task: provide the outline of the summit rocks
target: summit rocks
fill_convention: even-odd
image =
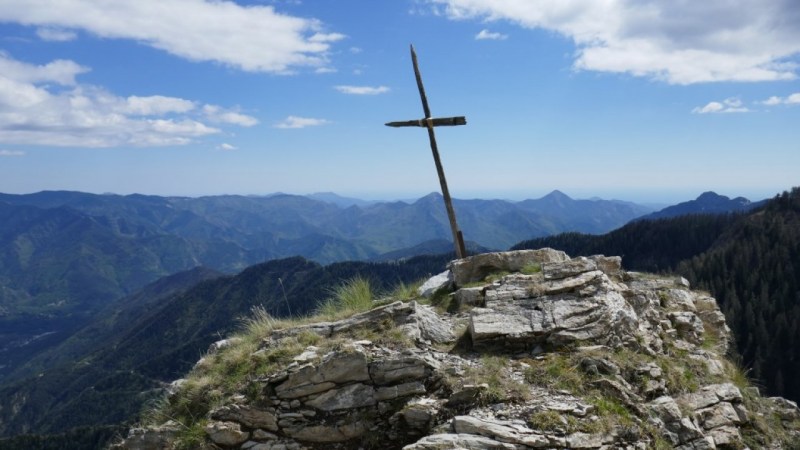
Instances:
[[[474,449],[695,449],[792,448],[800,439],[800,409],[785,399],[760,397],[725,356],[731,334],[713,297],[690,290],[686,280],[623,271],[620,258],[600,256],[574,258],[550,249],[479,255],[452,262],[434,299],[438,307],[415,301],[390,303],[342,320],[291,326],[266,332],[249,357],[269,362],[241,379],[208,386],[204,414],[192,423],[168,422],[134,430],[116,449],[213,448],[260,450],[373,448],[417,450]],[[191,401],[190,381],[205,378],[215,365],[210,356],[168,400],[172,406]],[[236,342],[219,349],[215,361],[222,361],[244,343]],[[455,290],[443,296],[448,284]]]

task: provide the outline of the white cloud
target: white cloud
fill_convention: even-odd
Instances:
[[[157,95],[147,97],[131,96],[126,99],[126,109],[128,113],[135,115],[161,115],[169,113],[184,113],[190,111],[195,108],[194,102],[178,98]]]
[[[751,111],[748,108],[744,107],[740,99],[736,98],[729,98],[720,102],[712,101],[702,107],[697,107],[692,110],[692,113],[700,114],[717,113],[742,113]]]
[[[225,151],[233,151],[238,149],[237,147],[227,143],[223,143],[218,146],[217,145],[217,149]]]
[[[20,157],[25,155],[25,152],[21,151],[14,150],[0,149],[0,157]]]
[[[661,80],[674,84],[727,81],[763,81],[796,79],[797,63],[789,60],[800,53],[800,14],[793,0],[735,0],[675,1],[663,0],[426,0],[435,8],[444,6],[448,18],[461,20],[472,19],[489,21],[504,20],[532,29],[536,28],[554,31],[572,40],[577,48],[573,65],[576,69],[629,74]]]
[[[333,87],[339,92],[352,95],[376,95],[386,93],[390,91],[390,88],[383,86],[372,87],[370,86],[357,86],[341,85]]]
[[[497,32],[491,32],[487,29],[483,29],[475,36],[475,40],[504,40],[508,38],[508,35]]]
[[[213,122],[229,124],[247,127],[253,126],[259,123],[256,118],[238,112],[227,110],[215,105],[203,105],[203,112],[207,118]]]
[[[75,40],[78,34],[73,31],[60,29],[56,28],[38,28],[36,31],[37,36],[43,40],[47,41],[60,42],[65,42]]]
[[[280,122],[274,125],[275,128],[286,129],[299,129],[313,126],[317,126],[324,125],[330,123],[329,121],[324,119],[308,118],[301,117],[295,116],[288,116],[287,118]]]
[[[75,76],[88,72],[90,69],[79,65],[73,61],[65,60],[56,60],[44,65],[33,65],[18,61],[10,57],[7,53],[0,51],[0,75],[13,80],[26,83],[54,83],[71,86],[75,84]]]
[[[58,60],[42,65],[35,65],[16,60],[0,52],[0,144],[82,147],[155,146],[184,145],[204,136],[222,132],[219,128],[209,125],[203,121],[251,127],[258,122],[255,118],[215,105],[204,105],[201,109],[195,101],[161,95],[120,97],[100,87],[79,84],[75,77],[90,70],[71,61]]]
[[[786,97],[772,96],[766,100],[760,103],[770,106],[782,105],[780,104],[793,105],[800,104],[800,92],[794,93]]]
[[[272,6],[240,5],[230,1],[202,0],[145,0],[112,2],[91,0],[50,1],[46,0],[5,0],[0,3],[0,22],[10,22],[47,29],[58,29],[65,38],[68,31],[81,30],[103,38],[130,39],[192,61],[213,61],[247,71],[286,73],[297,67],[320,67],[326,64],[331,44],[344,38],[343,34],[326,32],[319,20],[296,17],[276,12]]]
[[[359,47],[354,46],[349,48],[350,53],[354,54],[358,54],[362,52],[363,50],[363,49]]]
[[[320,67],[316,69],[315,68],[315,73],[319,74],[336,73],[337,71],[338,70],[332,67]]]

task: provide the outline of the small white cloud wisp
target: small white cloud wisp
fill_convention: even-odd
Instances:
[[[342,85],[333,87],[338,91],[345,94],[352,95],[377,95],[386,93],[390,92],[390,88],[386,86],[360,86]]]
[[[300,129],[309,127],[325,125],[330,123],[328,120],[324,119],[300,117],[298,116],[288,116],[287,118],[275,124],[273,128],[286,129]]]
[[[508,38],[508,35],[497,32],[492,32],[487,29],[483,29],[475,36],[475,40],[504,40]]]
[[[692,113],[697,114],[730,113],[740,113],[751,112],[748,108],[743,105],[741,100],[737,98],[729,98],[722,101],[723,102],[712,101],[705,105],[705,106],[693,108]]]
[[[768,106],[785,105],[800,105],[800,92],[794,93],[787,96],[786,97],[774,96],[769,97],[769,98],[761,103]]]

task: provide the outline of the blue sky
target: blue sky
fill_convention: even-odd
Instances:
[[[3,0],[0,4],[0,191],[14,194],[56,189],[167,195],[306,193],[325,191],[372,199],[409,198],[440,190],[424,129],[388,129],[383,122],[422,118],[407,46],[415,44],[434,116],[466,115],[468,126],[436,130],[452,196],[459,198],[537,198],[556,188],[576,198],[596,196],[637,201],[668,202],[688,200],[707,190],[762,199],[799,183],[800,151],[800,4],[795,0],[620,1],[570,0],[408,0],[266,1],[140,0],[136,2],[89,0]]]

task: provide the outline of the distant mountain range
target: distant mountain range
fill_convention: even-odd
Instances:
[[[299,255],[323,264],[347,260],[389,260],[445,251],[451,235],[441,195],[432,194],[411,202],[366,202],[325,193],[302,196],[282,194],[263,196],[165,197],[141,195],[102,195],[65,191],[48,191],[24,195],[0,194],[0,381],[21,365],[63,341],[108,305],[163,276],[200,266],[231,274],[260,262]],[[592,233],[606,232],[650,211],[636,204],[601,200],[574,200],[557,191],[540,199],[517,202],[498,200],[454,200],[462,230],[473,250],[504,249],[520,240],[570,230]]]
[[[703,193],[694,200],[683,202],[643,216],[636,220],[650,220],[673,217],[691,214],[721,214],[733,212],[745,212],[763,205],[767,200],[753,202],[743,197],[731,198],[709,191]]]
[[[250,307],[261,304],[278,317],[307,313],[338,281],[360,274],[371,278],[380,288],[411,281],[440,270],[451,257],[445,255],[418,257],[414,255],[452,252],[441,195],[432,194],[412,202],[357,203],[331,194],[320,194],[325,200],[282,194],[260,197],[224,196],[202,198],[100,195],[71,192],[44,192],[30,195],[0,195],[0,343],[0,386],[0,395],[12,408],[0,408],[0,435],[34,432],[57,432],[79,426],[119,423],[137,412],[149,392],[186,370],[212,341],[236,326],[236,318],[246,314]],[[638,262],[636,247],[653,243],[650,221],[634,221],[618,232],[596,237],[597,230],[616,228],[650,211],[627,201],[575,200],[556,190],[541,199],[512,202],[497,200],[455,200],[455,206],[472,252],[505,247],[515,239],[549,235],[559,230],[577,230],[587,234],[569,234],[547,242],[555,246],[561,239],[596,252],[590,243],[606,242],[621,246],[625,261],[646,266],[664,253],[672,265],[705,250],[709,244],[683,239],[717,237],[732,219],[706,220],[712,226],[696,237],[691,224],[659,231],[659,254],[645,253]],[[301,258],[277,259],[280,255],[310,255],[326,262],[353,256],[374,262],[341,262],[325,266]],[[268,259],[274,260],[247,268],[236,276],[222,275]],[[627,230],[640,230],[644,237],[630,238]]]

